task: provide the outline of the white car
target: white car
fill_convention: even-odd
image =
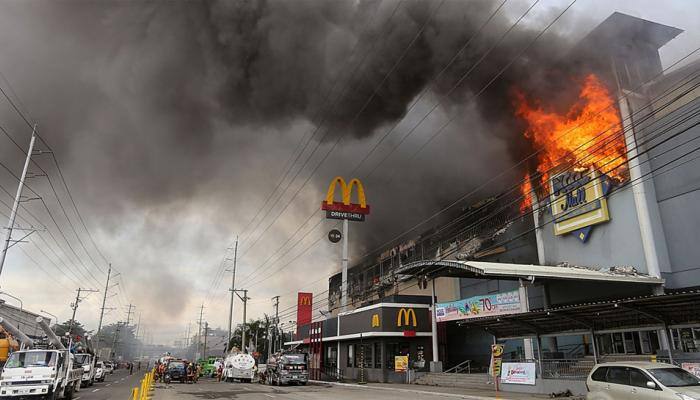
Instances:
[[[700,378],[683,369],[671,364],[647,362],[616,362],[596,365],[587,378],[586,384],[588,391],[586,399],[588,400],[700,400]]]
[[[104,382],[106,373],[104,363],[101,361],[97,361],[95,365],[95,373],[94,377],[95,381],[102,382]]]
[[[112,363],[108,361],[107,361],[103,363],[104,367],[105,374],[113,374],[114,372],[114,367]]]

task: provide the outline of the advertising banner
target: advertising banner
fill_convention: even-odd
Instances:
[[[408,356],[395,356],[395,372],[404,372],[407,370],[408,366]]]
[[[519,363],[503,362],[501,369],[501,383],[529,385],[536,385],[536,368],[535,363]]]
[[[684,369],[690,372],[696,376],[696,377],[700,378],[700,363],[682,363],[681,366]]]
[[[490,375],[495,378],[500,376],[501,372],[502,362],[502,357],[504,349],[504,346],[500,344],[492,344],[491,347],[491,352],[490,371]]]
[[[476,296],[452,302],[436,304],[436,321],[441,322],[487,316],[492,316],[517,313],[521,312],[521,308],[519,290],[487,295]]]

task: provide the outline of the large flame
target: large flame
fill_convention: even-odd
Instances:
[[[584,78],[577,101],[562,115],[546,110],[538,103],[531,105],[522,93],[516,93],[516,114],[528,124],[524,136],[532,142],[536,152],[537,170],[540,182],[536,193],[548,194],[548,181],[551,174],[563,169],[588,169],[592,167],[618,181],[626,179],[627,173],[625,144],[621,121],[614,99],[598,77],[592,74]],[[531,206],[531,184],[529,173],[520,189],[524,199],[521,210]]]

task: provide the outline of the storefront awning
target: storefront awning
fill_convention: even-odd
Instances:
[[[508,338],[541,336],[583,332],[631,329],[638,329],[644,327],[669,327],[700,324],[700,290],[663,294],[577,304],[496,317],[471,318],[456,322],[459,326],[482,329],[500,338]]]
[[[559,266],[549,266],[471,261],[439,260],[423,260],[406,264],[396,269],[396,274],[401,275],[437,277],[453,277],[491,279],[523,279],[532,281],[540,279],[553,280],[578,280],[637,283],[646,284],[662,284],[665,280],[637,273],[612,270],[599,270],[583,267]]]

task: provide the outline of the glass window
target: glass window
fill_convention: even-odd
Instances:
[[[616,384],[629,385],[629,370],[624,367],[609,367],[607,377],[607,382]]]
[[[56,366],[56,352],[42,351],[29,351],[27,352],[15,352],[10,355],[6,364],[5,363],[5,368],[24,368],[33,367]]]
[[[359,355],[361,359],[360,363],[363,363],[365,368],[372,368],[373,364],[372,345],[366,344],[368,345],[363,345],[360,347],[361,351],[360,355]]]
[[[337,351],[336,347],[329,346],[327,349],[327,354],[326,365],[332,366],[336,366],[337,360]]]
[[[670,387],[700,386],[700,379],[689,372],[680,368],[655,368],[648,371],[665,386]]]
[[[595,381],[605,382],[606,380],[606,376],[608,368],[606,367],[600,367],[592,374],[591,379]]]
[[[347,347],[347,367],[353,367],[355,366],[355,362],[354,345],[350,344]]]
[[[382,369],[381,345],[381,342],[375,342],[374,345],[374,368]]]
[[[392,370],[393,372],[394,368],[394,356],[399,355],[398,350],[399,346],[398,343],[387,343],[386,348],[386,368]]]
[[[618,354],[624,354],[625,352],[624,342],[623,338],[623,334],[618,332],[619,333],[614,333],[612,334],[613,338],[613,353]]]
[[[646,383],[653,380],[643,372],[637,369],[631,368],[630,371],[630,385],[633,386],[643,388],[647,388]]]

